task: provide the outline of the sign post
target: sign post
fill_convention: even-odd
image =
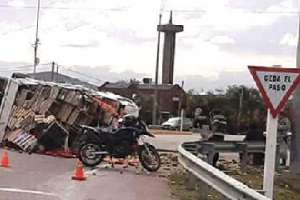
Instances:
[[[273,192],[274,176],[276,155],[277,135],[278,118],[278,114],[283,110],[290,96],[300,82],[300,68],[284,68],[264,67],[248,66],[249,70],[252,75],[261,94],[265,104],[268,109],[267,122],[266,133],[267,131],[266,140],[265,158],[264,171],[263,190],[265,191],[265,195],[271,199],[273,199]]]
[[[276,151],[277,139],[277,133],[278,117],[277,115],[274,119],[271,114],[270,109],[268,109],[267,118],[267,122],[266,131],[267,133],[266,138],[265,159],[264,169],[263,190],[265,191],[265,195],[270,198],[272,199],[273,195],[274,172],[275,170]]]

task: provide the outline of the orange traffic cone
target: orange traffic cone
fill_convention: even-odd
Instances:
[[[1,167],[9,168],[10,167],[9,164],[9,160],[7,151],[4,151],[4,152],[1,162]]]
[[[84,171],[82,163],[79,161],[78,161],[76,165],[76,168],[75,173],[72,177],[72,180],[76,180],[81,181],[86,180],[86,178],[84,174]]]

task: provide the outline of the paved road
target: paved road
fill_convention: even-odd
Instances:
[[[132,168],[125,170],[123,174],[120,173],[121,167],[119,166],[115,169],[100,167],[93,170],[85,170],[89,180],[82,182],[77,182],[70,179],[74,171],[75,159],[67,159],[34,154],[30,155],[10,151],[9,155],[11,162],[11,168],[7,169],[3,168],[0,169],[0,199],[11,200],[45,200],[57,200],[61,199],[66,200],[113,200],[117,199],[128,200],[136,200],[140,199],[147,200],[172,200],[166,180],[158,177],[155,173],[149,174],[143,173],[137,176],[136,169]]]
[[[132,168],[125,170],[123,174],[120,174],[121,169],[119,165],[116,169],[106,169],[102,166],[94,170],[86,169],[86,173],[88,177],[88,181],[80,182],[72,181],[71,177],[74,172],[76,159],[67,159],[34,154],[30,155],[24,153],[22,154],[10,151],[9,154],[12,167],[8,169],[0,168],[0,200],[43,200],[94,200],[98,199],[105,200],[113,200],[117,199],[128,200],[171,200],[170,192],[166,180],[158,177],[158,173],[136,175],[136,170]],[[158,148],[163,149],[176,150],[179,144],[186,141],[195,141],[201,138],[199,134],[194,134],[190,135],[158,135],[153,139],[147,139]],[[232,159],[237,156],[228,155],[224,157]],[[4,151],[0,149],[0,155]]]
[[[193,134],[189,135],[156,135],[156,137],[154,138],[147,138],[146,140],[150,142],[151,144],[155,145],[155,147],[159,149],[170,150],[177,150],[178,146],[182,143],[184,142],[195,141],[200,140],[201,138],[200,134]]]
[[[156,135],[155,138],[147,138],[146,140],[153,144],[158,148],[160,149],[173,150],[177,150],[178,146],[182,143],[184,142],[195,141],[201,140],[202,138],[200,133],[193,133],[190,135],[175,135],[177,134],[171,135]],[[224,140],[229,141],[241,141],[244,137],[245,136],[235,135],[225,135],[225,136]]]
[[[198,133],[194,133],[190,135],[158,135],[157,134],[155,138],[147,138],[147,141],[155,145],[156,148],[166,150],[176,151],[179,145],[184,142],[195,141],[201,140],[202,136]],[[220,153],[220,159],[229,160],[234,160],[239,161],[239,154],[237,153]],[[225,135],[225,140],[230,141],[241,141],[244,137],[245,136],[235,135]]]

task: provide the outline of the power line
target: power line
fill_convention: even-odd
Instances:
[[[32,68],[33,67],[26,69],[14,69],[4,70],[0,70],[0,72],[30,72],[30,71]]]
[[[32,67],[32,65],[24,65],[20,66],[8,66],[11,67],[19,69]],[[3,67],[7,68],[7,66],[3,66]],[[1,65],[0,69],[2,69],[2,67]]]
[[[10,71],[17,69],[20,70],[25,69],[29,69],[29,68],[31,69],[33,65],[24,65],[22,66],[0,66],[0,69],[3,69],[2,72],[3,70]],[[50,66],[48,63],[46,64],[40,64],[38,65],[38,69],[43,68]]]
[[[57,65],[55,66],[61,67],[65,70],[69,71],[76,74],[80,75],[86,78],[92,79],[100,82],[104,82],[104,81],[94,76],[92,76],[88,74],[75,70],[65,66],[55,64]],[[0,72],[28,72],[31,68],[32,70],[32,65],[23,65],[21,66],[17,66],[13,68],[8,69],[4,69],[2,71],[0,67]],[[37,68],[38,71],[42,70],[45,71],[51,71],[51,63],[43,63],[38,65]]]
[[[31,66],[31,69],[33,65],[31,64],[27,65],[15,66],[10,66],[8,67],[13,67],[15,69],[30,68]],[[49,65],[51,63],[42,63],[44,64],[39,64],[38,67],[41,66]],[[2,66],[0,66],[0,70],[2,67]],[[7,66],[3,66],[5,67],[7,68]]]
[[[78,74],[82,76],[96,80],[101,82],[105,82],[104,81],[88,74],[80,72],[81,71],[74,70],[64,66],[59,65],[59,67],[62,67],[66,70],[72,72],[76,74]]]
[[[23,65],[21,66],[9,66],[5,68],[0,67],[0,72],[8,72],[23,71],[30,71],[28,70],[32,69],[32,65]],[[44,67],[48,67],[49,63],[45,64],[42,64],[38,65],[38,68],[36,68],[40,70],[46,68]]]
[[[118,12],[129,11],[128,9],[122,8],[114,8],[104,9],[100,8],[84,7],[58,7],[44,6],[39,7],[42,9],[65,10],[89,10],[106,11],[113,11]],[[8,5],[2,5],[4,4],[0,5],[0,8],[18,9],[36,9],[36,6],[20,6],[16,7]]]
[[[66,70],[80,75],[84,77],[93,79],[100,82],[105,82],[102,80],[97,78],[84,73],[79,72],[71,69],[66,69]]]

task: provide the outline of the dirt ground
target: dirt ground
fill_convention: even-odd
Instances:
[[[199,198],[203,185],[197,184],[191,187],[188,182],[188,175],[178,162],[176,153],[161,153],[162,163],[162,167],[160,170],[160,177],[167,178],[174,199],[181,200],[202,200]],[[256,190],[262,190],[263,174],[263,167],[259,167],[249,166],[245,169],[241,170],[238,163],[234,161],[228,161],[222,160],[219,164],[219,168],[227,174],[244,183],[250,187]],[[282,169],[276,173],[275,182],[275,200],[300,200],[300,176],[295,176],[291,175],[288,169]],[[205,189],[209,191],[207,199],[212,200],[223,200],[221,194],[213,189],[205,187]]]

